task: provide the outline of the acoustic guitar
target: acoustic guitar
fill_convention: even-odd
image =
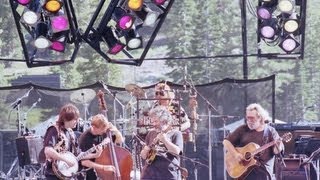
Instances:
[[[96,149],[96,147],[102,147],[110,143],[110,138],[105,138],[102,142],[94,147],[93,147],[86,151],[81,153],[76,157],[75,155],[68,151],[61,152],[60,154],[67,159],[73,162],[74,164],[73,166],[69,167],[65,161],[57,160],[53,162],[53,171],[58,178],[61,179],[67,179],[71,178],[77,173],[79,168],[78,165],[78,161],[85,159],[88,154],[94,152]]]
[[[243,155],[244,159],[240,162],[236,160],[233,154],[227,151],[225,155],[226,169],[231,178],[242,178],[246,176],[253,169],[254,165],[256,165],[257,161],[254,157],[259,153],[274,145],[279,141],[283,141],[288,142],[291,140],[292,136],[293,135],[289,132],[283,135],[280,139],[272,141],[260,147],[258,144],[254,143],[250,143],[243,147],[235,147],[236,151],[237,151]]]

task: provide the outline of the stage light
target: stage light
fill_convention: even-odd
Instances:
[[[260,30],[260,35],[263,37],[261,38],[273,39],[278,32],[279,28],[277,24],[277,21],[274,17],[273,19],[264,21],[261,25]]]
[[[77,20],[72,3],[72,0],[29,0],[31,1],[23,0],[9,0],[13,15],[14,21],[16,25],[23,50],[23,54],[28,67],[34,67],[58,65],[69,62],[73,62],[80,47],[81,39],[78,27]],[[19,4],[27,4],[25,8]]]
[[[43,7],[46,11],[53,13],[57,13],[61,8],[62,7],[62,3],[58,0],[47,0]]]
[[[65,44],[62,42],[57,41],[53,41],[50,47],[51,49],[59,52],[64,52],[65,48]]]
[[[103,36],[102,37],[103,39],[106,43],[109,48],[108,52],[106,53],[113,54],[118,54],[123,48],[124,50],[125,45],[120,41],[115,33],[111,28],[112,27],[107,27],[104,32]]]
[[[30,3],[32,1],[30,0],[17,0],[18,3],[25,6],[26,5]]]
[[[126,42],[126,46],[127,44],[126,49],[128,50],[132,50],[136,49],[141,48],[143,44],[143,40],[141,36],[138,35],[134,29],[131,29],[125,36]]]
[[[40,36],[34,40],[32,44],[38,49],[45,49],[49,47],[50,47],[51,43],[48,39],[43,36]]]
[[[276,7],[277,3],[278,5],[278,0],[260,0],[258,1],[262,2],[263,5],[269,7]]]
[[[278,4],[278,6],[279,10],[283,13],[290,14],[293,12],[294,6],[292,1],[290,0],[280,0]]]
[[[165,0],[153,0],[153,2],[157,5],[162,5],[167,1]]]
[[[130,14],[125,11],[125,10],[119,7],[116,7],[112,16],[113,16],[114,19],[117,23],[117,27],[121,30],[127,30],[131,28],[134,22],[134,17]]]
[[[36,39],[34,40],[32,44],[38,49],[44,49],[50,47],[51,43],[47,38],[46,39],[48,32],[48,25],[46,23],[40,22],[42,23],[38,23],[36,27]]]
[[[36,13],[30,10],[26,9],[23,14],[20,20],[21,20],[21,22],[25,23],[31,26],[33,26],[37,23],[39,19],[39,15]]]
[[[283,25],[283,30],[287,33],[291,33],[293,34],[297,32],[299,28],[299,23],[297,19],[285,19]]]
[[[81,36],[81,38],[85,41],[99,54],[110,63],[133,65],[140,66],[157,35],[175,0],[166,0],[164,5],[159,6],[151,0],[146,1],[140,0],[111,0],[107,7],[103,7],[105,3],[101,0],[87,28]],[[139,28],[139,35],[132,33],[137,28]],[[125,13],[130,16],[124,16]],[[112,30],[109,30],[111,26]]]
[[[69,29],[69,24],[67,16],[63,15],[59,15],[61,16],[54,16],[50,18],[51,20],[51,26],[52,30],[54,33],[67,30]]]
[[[143,26],[147,26],[152,27],[154,26],[156,21],[157,21],[160,14],[160,13],[156,11],[152,11],[151,9],[147,7],[143,7],[141,10],[141,11],[136,12],[137,17],[143,21]]]
[[[264,20],[271,19],[273,10],[275,9],[273,7],[273,9],[269,7],[263,6],[261,6],[257,8],[257,12],[258,18]]]
[[[258,51],[258,57],[279,58],[286,58],[291,59],[298,58],[302,59],[304,55],[304,51],[305,31],[304,33],[306,14],[306,0],[259,0],[257,11],[257,16],[259,19],[257,20],[258,30],[258,44],[262,43]],[[268,45],[267,49],[262,49],[264,48],[263,44]]]
[[[293,37],[289,35],[290,36],[288,36],[282,40],[280,44],[279,43],[279,47],[285,51],[285,52],[289,54],[290,53],[296,49],[296,48],[300,46],[300,45],[297,40],[293,38]]]
[[[129,0],[127,4],[129,9],[133,10],[134,11],[140,11],[143,5],[143,0]]]

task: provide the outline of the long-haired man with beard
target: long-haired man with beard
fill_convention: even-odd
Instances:
[[[247,180],[270,180],[273,173],[274,156],[284,150],[284,146],[277,132],[273,127],[269,126],[266,122],[270,120],[269,113],[260,105],[255,103],[249,105],[246,109],[246,124],[239,127],[226,138],[223,142],[226,152],[232,156],[232,160],[237,162],[228,162],[228,159],[226,159],[226,165],[231,165],[237,163],[241,164],[245,164],[245,158],[244,154],[238,151],[235,147],[244,147],[250,143],[254,143],[261,146],[270,142],[275,141],[275,145],[270,147],[258,154],[253,157],[257,160],[257,163],[248,169],[248,171],[243,173],[241,177]]]

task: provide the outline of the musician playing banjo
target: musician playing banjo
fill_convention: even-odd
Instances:
[[[71,152],[76,155],[78,151],[76,145],[76,139],[72,129],[76,127],[80,115],[78,108],[72,104],[65,104],[60,110],[59,116],[57,121],[55,125],[49,127],[46,132],[44,138],[44,154],[46,159],[46,163],[45,174],[47,180],[53,180],[60,179],[54,169],[53,165],[55,160],[63,161],[70,167],[76,165],[71,161],[59,153],[66,151]]]
[[[83,152],[102,142],[107,136],[106,132],[111,130],[113,142],[117,143],[115,144],[120,144],[124,142],[124,139],[119,130],[110,122],[109,123],[107,119],[103,114],[99,114],[94,116],[93,115],[91,122],[91,127],[87,130],[80,136],[79,143],[80,148]],[[104,165],[96,163],[94,159],[100,156],[102,152],[102,148],[97,148],[96,153],[95,155],[88,158],[88,157],[84,160],[81,161],[81,164],[86,167],[91,168],[93,168],[86,172],[86,179],[93,180],[98,179],[94,170],[99,170],[115,172],[115,167],[111,165]]]
[[[252,180],[270,180],[273,173],[274,156],[284,150],[284,146],[276,130],[265,122],[270,119],[269,114],[261,105],[255,103],[249,105],[246,109],[246,124],[239,127],[226,138],[223,142],[226,151],[226,155],[225,159],[227,168],[236,164],[240,164],[238,167],[230,168],[230,171],[236,170],[233,172],[228,172],[231,177],[231,174],[236,175],[232,178],[238,177],[238,175],[241,179]],[[250,167],[243,174],[238,173],[242,168],[246,166],[245,155],[239,152],[240,147],[246,147],[249,143],[254,143],[260,146],[266,145],[271,142],[274,142],[274,144],[252,158],[258,162]],[[238,150],[234,148],[238,146]],[[232,158],[228,158],[227,154]]]
[[[141,180],[163,179],[168,180],[180,180],[180,171],[177,165],[180,165],[180,158],[177,156],[182,153],[183,145],[183,140],[182,133],[178,130],[171,126],[173,119],[170,112],[163,106],[157,106],[149,112],[154,129],[148,132],[146,139],[146,144],[143,148],[140,154],[143,159],[147,162],[142,171]]]

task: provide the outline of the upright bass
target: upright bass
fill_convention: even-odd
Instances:
[[[106,172],[102,170],[96,170],[97,175],[100,179],[105,180],[130,180],[130,173],[132,169],[133,165],[133,160],[130,152],[124,148],[118,146],[113,143],[109,143],[107,147],[107,148],[104,149],[102,153],[99,157],[95,159],[95,162],[100,164],[107,165],[113,165],[115,168],[115,172]],[[107,110],[103,92],[100,89],[97,95],[99,100],[99,102],[100,110],[106,115]],[[110,130],[109,132],[108,130],[108,135],[110,139],[112,139]]]

